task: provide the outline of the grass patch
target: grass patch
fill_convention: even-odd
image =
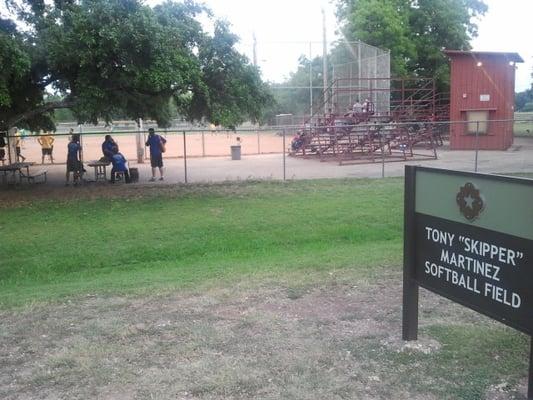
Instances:
[[[515,136],[533,136],[533,112],[515,112],[515,119],[519,121],[515,121],[513,130]]]
[[[180,188],[170,194],[137,198],[57,201],[42,201],[2,210],[3,217],[0,228],[4,233],[3,255],[0,261],[0,304],[5,306],[52,299],[68,295],[94,293],[126,293],[190,287],[223,279],[232,281],[246,277],[297,273],[303,276],[312,271],[321,271],[337,268],[358,269],[363,276],[378,266],[400,264],[402,236],[402,179],[370,180],[351,180],[268,182],[206,186],[202,185]]]
[[[485,398],[486,392],[491,385],[498,385],[508,390],[517,386],[519,379],[524,378],[528,368],[527,356],[530,338],[509,328],[494,324],[488,325],[452,324],[444,325],[438,324],[421,329],[421,337],[430,338],[440,343],[440,349],[425,353],[420,351],[392,349],[380,343],[373,336],[344,346],[355,354],[366,359],[369,366],[369,372],[384,379],[388,387],[402,387],[409,392],[432,393],[439,399],[462,400],[476,400]],[[509,395],[518,395],[514,392]]]

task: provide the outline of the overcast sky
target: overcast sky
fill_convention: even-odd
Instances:
[[[336,8],[328,0],[204,0],[213,10],[218,17],[223,17],[232,23],[234,32],[241,37],[241,50],[251,58],[254,31],[256,36],[258,61],[265,79],[279,81],[295,69],[299,54],[309,54],[309,41],[313,42],[310,50],[313,56],[321,54],[322,48],[322,7],[326,12],[327,34],[328,40],[336,39],[334,33],[337,29],[334,13]],[[474,50],[518,52],[526,62],[518,65],[516,79],[516,90],[521,91],[531,87],[531,75],[533,67],[533,43],[531,30],[533,11],[533,0],[485,0],[489,7],[489,11],[479,22],[479,35],[472,43]]]
[[[296,69],[299,55],[313,56],[322,54],[322,8],[326,14],[327,36],[328,42],[339,38],[334,34],[338,29],[335,16],[335,7],[330,0],[198,0],[207,4],[214,12],[217,17],[227,19],[232,25],[232,30],[241,37],[240,50],[252,59],[254,32],[257,40],[257,59],[265,80],[281,81]],[[531,31],[533,11],[533,0],[483,0],[489,5],[489,11],[479,22],[479,36],[472,41],[473,50],[518,52],[526,62],[517,66],[515,91],[522,91],[531,87],[533,67],[533,43]],[[163,0],[145,0],[151,6]]]
[[[483,17],[479,23],[479,36],[474,39],[472,43],[474,50],[491,51],[507,51],[518,52],[525,61],[523,64],[518,64],[515,88],[517,92],[530,88],[532,80],[531,75],[533,71],[533,43],[531,30],[532,28],[533,4],[533,0],[484,0],[489,7],[488,13]]]

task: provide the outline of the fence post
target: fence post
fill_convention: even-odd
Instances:
[[[479,171],[478,170],[478,161],[479,143],[479,121],[477,121],[476,124],[475,144],[475,172]]]
[[[382,160],[382,178],[385,178],[385,160],[384,145],[382,132],[380,132],[380,141]]]
[[[203,129],[201,133],[202,150],[202,157],[205,157],[205,133]]]
[[[186,141],[186,134],[184,130],[183,133],[183,144],[184,162],[184,179],[185,183],[188,183],[187,168],[187,160]]]
[[[286,148],[285,150],[286,144],[285,146],[286,140],[286,131],[284,127],[283,132],[283,181],[287,180],[286,179]]]
[[[136,135],[137,158],[137,163],[141,164],[142,163],[144,162],[143,155],[144,157],[144,152],[142,136],[142,119],[139,118],[139,119],[137,123],[137,127],[138,127]]]
[[[78,131],[80,139],[80,144],[81,148],[80,153],[80,161],[83,165],[84,159],[84,152],[83,133],[83,128],[81,124],[78,124]],[[81,175],[83,179],[83,166],[81,174]]]

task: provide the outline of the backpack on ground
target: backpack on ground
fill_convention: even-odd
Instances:
[[[130,180],[133,184],[134,183],[139,181],[139,173],[138,168],[131,168],[129,170]]]

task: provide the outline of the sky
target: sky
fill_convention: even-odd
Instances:
[[[299,56],[303,54],[314,57],[322,54],[322,39],[323,35],[322,26],[322,8],[326,16],[326,37],[328,42],[337,39],[335,32],[337,28],[335,14],[335,7],[329,0],[203,0],[213,11],[216,16],[228,20],[232,25],[233,31],[242,38],[238,49],[243,52],[251,59],[253,55],[253,37],[255,33],[257,43],[256,48],[258,64],[263,74],[263,78],[270,81],[281,81],[297,68]]]
[[[518,92],[531,88],[533,68],[533,36],[531,32],[533,11],[533,0],[484,0],[489,8],[488,13],[478,22],[478,37],[472,41],[473,49],[480,51],[499,51],[518,52],[525,62],[517,65],[515,90]]]
[[[321,9],[325,9],[327,30],[327,40],[339,39],[334,34],[338,29],[335,16],[335,6],[329,0],[203,0],[212,9],[216,16],[226,19],[232,24],[233,31],[241,37],[240,50],[252,58],[254,32],[257,40],[257,59],[265,80],[280,81],[296,68],[300,54],[316,56],[322,53],[322,16]],[[531,87],[533,67],[533,47],[531,29],[531,17],[533,13],[533,0],[484,0],[489,7],[488,13],[478,21],[479,36],[472,41],[473,49],[481,51],[497,51],[518,52],[524,60],[525,64],[518,64],[515,91],[521,91]]]
[[[276,82],[282,82],[298,66],[298,57],[303,54],[313,57],[322,54],[322,8],[325,13],[327,30],[326,34],[328,42],[340,39],[336,34],[338,28],[335,16],[335,0],[197,0],[208,5],[217,17],[225,19],[232,24],[232,31],[240,37],[239,50],[252,59],[253,53],[253,38],[255,33],[257,60],[265,80]],[[484,0],[489,8],[487,14],[478,21],[479,35],[472,42],[473,50],[518,52],[526,63],[517,64],[515,91],[522,91],[531,87],[533,67],[533,43],[531,31],[531,17],[533,13],[533,0]],[[163,0],[146,0],[146,4],[155,5]]]

